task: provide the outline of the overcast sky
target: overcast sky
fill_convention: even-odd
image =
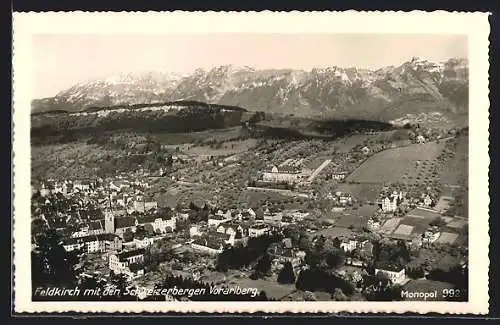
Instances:
[[[181,73],[189,73],[198,68],[209,69],[215,66],[229,64],[259,68],[286,68],[310,70],[314,67],[336,66],[375,69],[383,66],[400,64],[416,56],[436,62],[440,62],[453,57],[467,58],[467,38],[463,35],[400,35],[360,34],[354,35],[342,34],[191,34],[105,35],[38,35],[33,38],[34,92],[35,98],[50,97],[78,82],[103,77],[117,73],[154,70]]]

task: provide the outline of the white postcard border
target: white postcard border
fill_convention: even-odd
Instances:
[[[488,312],[489,225],[488,171],[489,167],[488,142],[489,131],[488,68],[489,23],[487,13],[451,13],[443,11],[429,12],[304,12],[183,12],[102,12],[98,13],[82,12],[13,13],[13,139],[14,201],[13,224],[14,252],[14,312],[123,312],[127,313],[150,312],[322,312],[390,312],[395,313],[414,312],[419,313],[484,314]],[[469,42],[469,80],[470,86],[469,101],[469,201],[475,203],[470,208],[469,241],[469,302],[457,302],[192,302],[31,302],[30,252],[30,160],[30,115],[32,59],[31,54],[31,39],[34,34],[47,34],[51,33],[67,34],[105,33],[110,34],[171,33],[328,33],[451,34],[467,34]]]

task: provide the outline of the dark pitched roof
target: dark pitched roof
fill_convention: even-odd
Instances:
[[[80,238],[68,238],[64,240],[63,241],[63,245],[70,245],[77,244],[81,241]]]
[[[100,234],[95,236],[101,241],[113,241],[116,239],[114,238],[122,239],[118,236],[113,234],[105,233],[107,234]]]
[[[91,221],[89,224],[89,230],[100,230],[104,229],[103,224],[102,226],[101,220],[94,220],[96,221]]]
[[[252,229],[262,229],[269,228],[269,226],[265,224],[261,223],[259,224],[255,224],[250,227]]]
[[[55,217],[51,217],[47,218],[47,221],[49,228],[57,229],[58,228],[65,228],[67,225],[66,221],[66,217],[61,217],[57,216]]]
[[[152,223],[157,219],[165,220],[169,220],[173,217],[172,216],[168,216],[165,214],[161,215],[157,214],[149,214],[138,217],[137,218],[137,222],[138,220],[139,224],[145,224]]]
[[[138,273],[137,272],[144,269],[144,267],[142,265],[134,263],[135,264],[130,264],[129,267],[130,271],[134,273]]]
[[[194,243],[199,245],[208,247],[214,249],[219,249],[224,243],[220,240],[214,239],[216,238],[206,237],[201,237],[194,241]]]
[[[397,263],[389,261],[380,261],[375,264],[375,268],[377,269],[395,272],[398,272],[405,268]]]
[[[300,171],[299,168],[298,168],[294,166],[285,165],[283,166],[278,166],[277,168],[279,173],[298,173]]]
[[[210,214],[209,219],[216,220],[225,220],[226,218],[226,216],[222,215],[211,215]]]
[[[70,245],[74,244],[91,242],[96,241],[113,241],[116,237],[120,238],[119,237],[113,234],[101,234],[97,235],[92,235],[66,239],[63,241],[63,245]]]
[[[139,216],[138,215],[137,220],[139,224],[145,224],[152,223],[159,217],[155,215],[144,215],[143,216]]]
[[[141,248],[142,249],[138,249],[129,251],[125,251],[117,255],[119,259],[120,260],[124,260],[133,256],[143,255],[145,253],[145,249]]]
[[[245,230],[247,230],[249,226],[243,223],[236,222],[232,220],[230,220],[225,222],[224,222],[219,225],[222,226],[226,228],[230,227],[236,230],[240,227]]]
[[[123,228],[135,226],[135,221],[137,220],[133,217],[123,217],[121,218],[116,218],[115,221],[116,228]]]

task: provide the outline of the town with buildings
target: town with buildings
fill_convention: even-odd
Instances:
[[[351,136],[357,142],[344,148],[341,144],[312,140],[262,143],[253,149],[216,158],[184,154],[177,147],[169,166],[161,167],[160,171],[117,173],[113,176],[81,179],[44,179],[33,185],[32,219],[33,268],[38,268],[40,286],[44,284],[44,247],[53,239],[63,248],[66,262],[72,255],[71,273],[78,285],[90,289],[116,287],[149,290],[171,286],[190,288],[198,286],[215,285],[226,288],[258,288],[259,296],[240,296],[233,299],[293,300],[402,300],[401,290],[435,290],[439,288],[467,289],[467,215],[456,207],[453,186],[438,184],[437,177],[446,161],[455,159],[455,148],[467,131],[422,132],[406,140],[374,140],[382,137],[384,132],[372,132]],[[176,300],[181,299],[216,300],[222,297],[144,296],[139,297],[123,296],[113,299]],[[196,200],[191,196],[201,185],[210,187],[204,201]],[[187,188],[170,205],[166,203],[174,188],[177,192]],[[158,191],[159,182],[168,189]],[[397,150],[411,158],[401,158]],[[98,295],[92,299],[112,299]],[[394,164],[406,165],[401,171]],[[464,295],[458,295],[452,299],[464,299]]]

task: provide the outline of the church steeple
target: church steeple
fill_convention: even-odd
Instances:
[[[106,210],[105,213],[105,232],[108,233],[114,234],[115,232],[115,220],[114,213],[110,210]]]

